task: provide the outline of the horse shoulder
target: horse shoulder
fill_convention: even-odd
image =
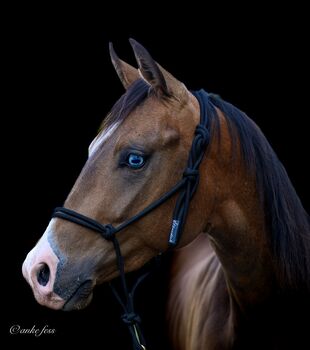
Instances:
[[[172,276],[169,296],[168,311],[168,317],[173,344],[177,349],[184,350],[195,350],[202,349],[206,350],[221,349],[231,349],[234,337],[234,318],[229,294],[227,288],[224,274],[220,263],[211,246],[207,235],[201,234],[197,239],[187,246],[176,251],[174,255],[171,272]]]

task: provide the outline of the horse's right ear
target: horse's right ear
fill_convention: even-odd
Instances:
[[[117,55],[113,47],[113,45],[110,41],[109,46],[109,50],[112,63],[125,89],[126,89],[135,81],[140,78],[140,76],[138,70],[120,59]]]

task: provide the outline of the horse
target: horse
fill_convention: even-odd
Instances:
[[[102,123],[97,135],[91,143],[86,163],[61,209],[57,209],[40,240],[28,254],[22,266],[23,275],[32,288],[35,298],[40,304],[56,310],[72,310],[85,308],[91,301],[95,285],[101,284],[140,268],[155,257],[168,251],[172,254],[169,291],[167,303],[167,324],[173,348],[181,350],[250,349],[276,349],[297,344],[299,335],[305,335],[301,327],[294,327],[301,319],[301,311],[309,312],[310,288],[310,232],[309,217],[295,191],[283,166],[258,126],[243,112],[217,95],[193,92],[157,63],[143,46],[134,40],[130,39],[139,70],[119,58],[110,44],[110,52],[113,65],[126,91],[115,104]],[[200,130],[206,146],[195,169],[187,169],[201,113],[209,118]],[[173,213],[179,202],[178,194],[184,186],[190,189],[185,206],[180,220],[174,220]],[[179,236],[175,239],[177,227],[181,221]],[[99,231],[105,239],[92,231]]]

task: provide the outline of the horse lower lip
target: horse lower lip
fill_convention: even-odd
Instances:
[[[89,297],[92,291],[92,281],[90,280],[86,280],[88,281],[83,282],[75,291],[71,297],[67,300],[63,307],[63,310],[67,311],[72,310],[76,308],[75,305],[81,302],[86,301]]]

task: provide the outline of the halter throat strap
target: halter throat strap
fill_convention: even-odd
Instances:
[[[124,298],[122,299],[115,289],[112,288],[114,294],[124,311],[122,319],[128,327],[132,340],[133,346],[135,350],[146,350],[145,341],[140,326],[140,317],[135,313],[133,300],[135,290],[148,274],[143,275],[139,278],[133,288],[129,292],[125,276],[124,261],[116,234],[143,217],[165,202],[179,191],[179,193],[173,213],[171,228],[168,241],[169,247],[173,247],[177,245],[181,236],[188,213],[190,202],[197,189],[199,182],[199,167],[209,143],[209,119],[206,112],[206,106],[209,102],[207,93],[203,90],[192,92],[199,102],[200,110],[200,123],[196,126],[195,133],[189,155],[186,169],[184,170],[182,179],[176,185],[157,200],[152,203],[140,212],[115,228],[112,224],[102,224],[95,220],[70,209],[63,207],[56,207],[51,217],[61,218],[99,233],[105,239],[113,242],[116,257],[117,265],[120,275]]]

